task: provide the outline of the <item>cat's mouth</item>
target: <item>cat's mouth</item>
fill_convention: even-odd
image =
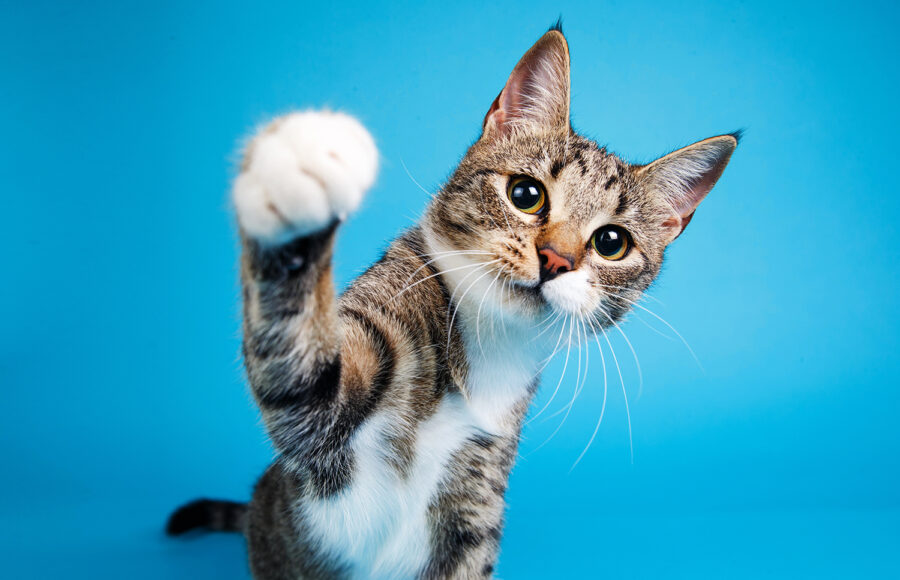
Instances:
[[[513,280],[510,286],[516,289],[518,295],[537,306],[571,314],[582,314],[592,309],[590,302],[588,288],[589,284],[586,273],[576,270],[551,279],[532,281]]]

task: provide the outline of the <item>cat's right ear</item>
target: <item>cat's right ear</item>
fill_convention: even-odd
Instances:
[[[570,66],[568,45],[560,29],[553,28],[542,36],[520,60],[511,74],[504,88],[493,103],[484,120],[482,139],[501,138],[513,132],[540,132],[563,129],[568,130],[569,122]]]
[[[663,198],[672,209],[671,215],[666,218],[663,224],[667,244],[679,236],[692,218],[697,207],[713,187],[723,172],[740,139],[741,131],[735,133],[713,137],[675,151],[647,165],[635,168],[638,180],[652,194]]]

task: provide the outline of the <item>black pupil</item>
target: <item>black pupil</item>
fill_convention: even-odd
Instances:
[[[597,237],[596,242],[596,246],[599,252],[603,255],[613,255],[620,251],[624,242],[624,238],[621,232],[611,228],[608,228],[601,231]]]
[[[516,183],[513,187],[511,193],[511,198],[514,205],[520,209],[529,209],[535,206],[541,200],[541,191],[539,187],[534,181],[527,180],[523,180]]]

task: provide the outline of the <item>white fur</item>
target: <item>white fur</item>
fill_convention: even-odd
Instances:
[[[354,436],[351,444],[355,454],[355,468],[351,485],[335,497],[306,504],[302,509],[315,537],[321,538],[321,547],[351,565],[351,577],[362,579],[395,579],[415,577],[426,563],[430,550],[430,534],[427,519],[428,507],[437,490],[449,460],[467,439],[479,431],[468,405],[459,394],[450,394],[443,399],[435,413],[420,425],[417,435],[414,462],[408,478],[403,480],[385,458],[389,448],[387,439],[396,420],[387,412],[382,412],[369,419]]]
[[[555,309],[572,314],[586,315],[592,312],[596,306],[591,298],[590,275],[583,269],[578,269],[561,275],[544,283],[541,288],[542,295]]]
[[[373,140],[365,128],[353,118],[341,113],[322,111],[287,114],[260,131],[249,146],[243,170],[234,182],[233,197],[239,223],[246,234],[264,243],[276,244],[320,230],[336,219],[342,220],[358,206],[366,190],[373,184],[377,170],[378,153]]]

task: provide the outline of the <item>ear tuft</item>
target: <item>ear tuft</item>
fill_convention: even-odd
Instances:
[[[669,242],[674,240],[683,230],[691,219],[696,208],[714,186],[724,170],[741,137],[742,131],[710,138],[680,149],[638,169],[637,174],[638,178],[653,195],[662,196],[672,208],[672,215],[664,220],[662,225],[671,231]]]
[[[493,103],[484,120],[482,138],[504,137],[514,132],[541,132],[549,130],[569,129],[569,55],[567,42],[560,29],[554,27],[542,36],[520,60],[511,74],[504,88]]]
[[[556,31],[562,33],[563,33],[562,22],[562,16],[560,15],[557,20],[548,30],[548,32],[552,31]]]

